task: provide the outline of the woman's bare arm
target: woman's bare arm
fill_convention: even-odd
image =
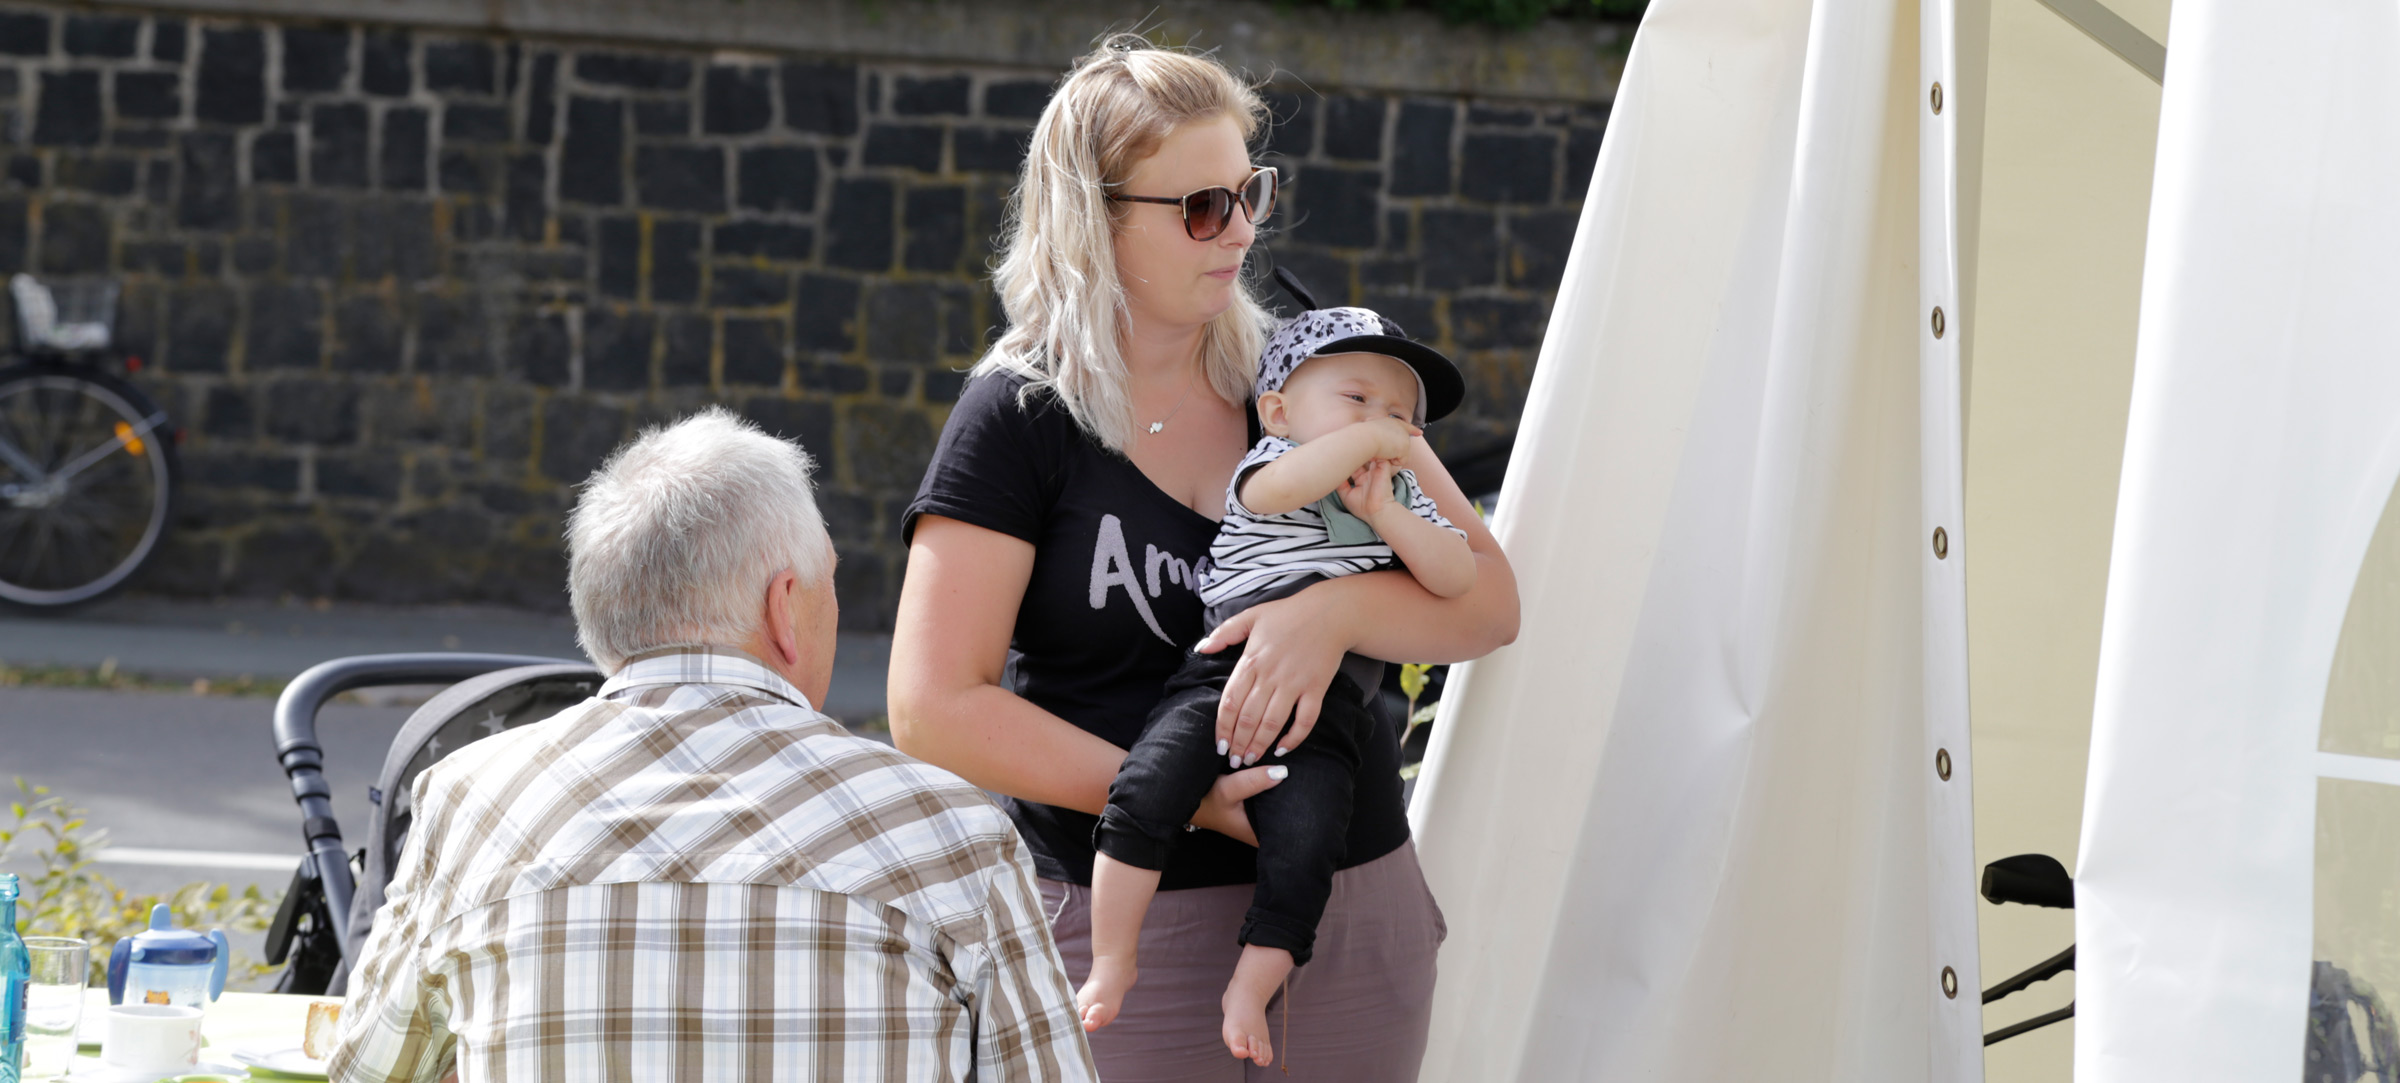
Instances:
[[[953,772],[979,786],[1025,800],[1097,814],[1105,807],[1108,788],[1125,754],[1121,749],[1026,701],[1000,684],[1012,630],[1032,572],[1035,548],[1021,539],[944,517],[926,515],[916,525],[897,615],[887,689],[889,719],[896,745],[905,752]],[[1225,776],[1193,823],[1256,844],[1239,802],[1273,784],[1261,770]]]
[[[1199,647],[1209,652],[1234,643],[1248,643],[1219,702],[1220,729],[1233,732],[1232,752],[1252,761],[1266,754],[1283,717],[1294,717],[1293,728],[1281,747],[1298,745],[1315,723],[1324,691],[1348,650],[1391,661],[1452,662],[1477,658],[1514,640],[1520,619],[1517,587],[1509,561],[1447,470],[1419,438],[1403,461],[1445,517],[1465,531],[1477,562],[1473,588],[1451,600],[1434,597],[1405,572],[1378,572],[1347,576],[1313,585],[1291,597],[1246,609],[1213,632]]]

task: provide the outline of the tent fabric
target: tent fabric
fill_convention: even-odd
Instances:
[[[1927,87],[1948,65],[1949,3],[1898,0],[1655,0],[1636,39],[1533,383],[1494,526],[1519,574],[1524,614],[1519,642],[1453,673],[1411,815],[1431,887],[1449,917],[1424,1080],[1967,1080],[1981,1078],[1965,715],[1955,329],[1935,338],[1928,314],[1952,289],[1948,115],[1931,113]],[[1931,553],[1932,527],[1945,528],[1947,558]]]
[[[2134,380],[2103,627],[2078,879],[2078,1081],[2300,1079],[2310,1032],[2312,913],[2324,914],[2329,799],[2346,787],[2400,783],[2400,760],[2319,751],[2327,687],[2353,586],[2400,469],[2400,371],[2383,318],[2400,282],[2400,12],[2388,0],[2277,4],[2184,0],[2177,4],[2163,98]],[[2353,1077],[2312,1064],[2307,1079]],[[2400,885],[2386,878],[2372,894],[2388,900]]]

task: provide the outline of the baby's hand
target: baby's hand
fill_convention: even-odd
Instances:
[[[1393,481],[1395,465],[1392,459],[1379,458],[1366,463],[1348,479],[1338,491],[1342,504],[1354,515],[1371,522],[1386,508],[1393,504]]]
[[[1387,417],[1356,423],[1373,435],[1371,459],[1398,460],[1406,455],[1414,438],[1423,434],[1422,430],[1396,418]]]

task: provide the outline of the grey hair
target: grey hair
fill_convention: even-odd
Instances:
[[[1212,57],[1186,50],[1155,47],[1137,34],[1110,35],[1065,76],[1034,128],[1018,185],[1009,203],[994,280],[1009,326],[972,372],[1008,372],[1028,377],[1022,396],[1047,388],[1085,431],[1122,455],[1137,432],[1120,338],[1130,325],[1126,296],[1116,270],[1113,243],[1123,209],[1105,198],[1177,128],[1187,123],[1221,117],[1233,119],[1246,140],[1256,135],[1267,113],[1257,92]],[[1236,281],[1231,307],[1203,328],[1200,347],[1202,369],[1212,390],[1230,404],[1247,400],[1270,318],[1244,281]]]
[[[566,527],[569,590],[580,646],[604,672],[613,673],[636,655],[666,647],[743,642],[758,630],[765,586],[788,569],[805,589],[829,588],[835,557],[810,485],[811,457],[796,444],[769,435],[722,407],[711,407],[671,425],[649,428],[617,451],[586,481]]]

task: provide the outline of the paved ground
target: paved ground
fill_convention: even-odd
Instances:
[[[50,787],[111,833],[102,868],[130,891],[148,893],[203,879],[281,891],[300,852],[299,817],[271,747],[271,697],[73,688],[0,687],[0,824],[17,776]],[[196,604],[129,597],[56,617],[0,611],[0,664],[96,669],[113,659],[114,669],[182,682],[198,677],[286,679],[323,660],[357,654],[453,650],[503,652],[580,659],[568,619],[470,606],[403,610],[343,605],[326,608],[258,602]],[[338,819],[347,833],[364,832],[367,787],[392,737],[428,689],[408,689],[380,698],[385,705],[335,703],[322,711],[318,722]],[[881,721],[888,637],[845,635],[841,642],[827,711],[856,726]],[[0,862],[0,870],[29,874],[34,866],[22,856]]]
[[[352,655],[413,651],[478,651],[581,659],[569,617],[471,606],[408,608],[337,605],[325,607],[257,601],[193,602],[121,597],[59,616],[0,610],[0,663],[97,668],[112,659],[117,670],[178,680],[248,676],[286,680],[320,661]],[[889,636],[844,634],[826,712],[855,724],[881,717]]]

